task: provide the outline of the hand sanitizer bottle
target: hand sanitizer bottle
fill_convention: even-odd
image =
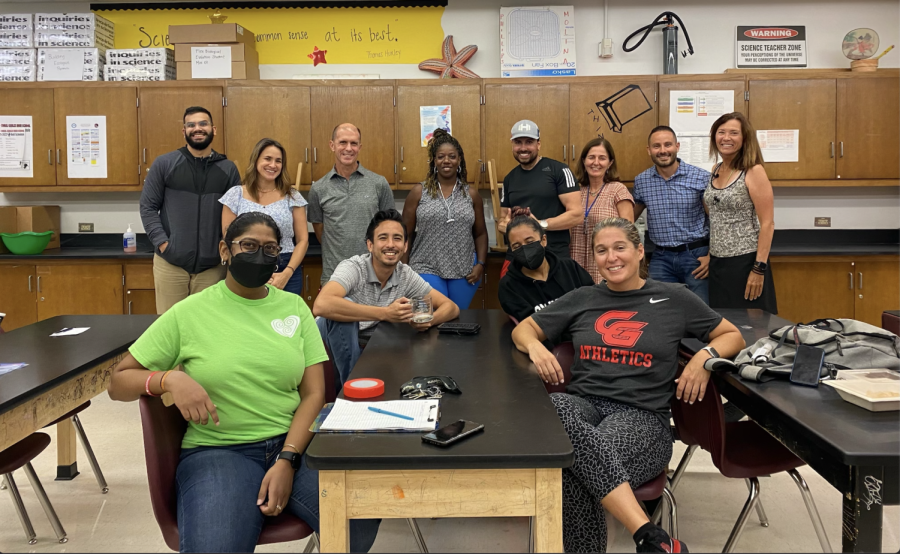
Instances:
[[[132,230],[131,224],[130,223],[127,229],[123,236],[123,243],[124,251],[128,253],[132,253],[136,252],[136,234]]]

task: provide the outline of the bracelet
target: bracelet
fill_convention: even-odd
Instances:
[[[285,448],[289,448],[288,447],[294,450],[297,454],[301,454],[300,450],[295,446],[291,444],[287,444],[287,443],[283,445]]]
[[[163,393],[168,392],[165,388],[164,383],[166,379],[171,372],[172,371],[166,371],[162,377],[160,383],[160,387]]]
[[[149,386],[151,380],[156,373],[159,373],[159,371],[152,371],[145,382],[145,391],[147,395],[152,397],[156,397],[161,396],[152,393]]]
[[[291,269],[293,274],[295,271],[295,269],[291,266],[287,265],[285,269]]]
[[[765,272],[755,267],[751,270],[751,271],[756,274],[761,275],[765,275]]]

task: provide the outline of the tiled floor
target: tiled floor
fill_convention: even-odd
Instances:
[[[0,552],[167,552],[150,507],[137,403],[114,403],[102,394],[81,417],[110,487],[110,493],[102,496],[79,446],[79,464],[82,474],[73,481],[54,481],[56,456],[53,444],[33,464],[71,539],[67,544],[59,545],[22,470],[15,475],[40,541],[32,547],[27,544],[7,492],[0,493]],[[680,536],[694,552],[720,552],[747,495],[745,483],[720,476],[705,453],[698,451],[676,492]],[[785,473],[761,480],[762,498],[771,525],[767,528],[760,527],[752,514],[737,548],[738,552],[819,552],[819,545],[796,486]],[[419,519],[419,525],[432,552],[526,552],[528,523],[525,518],[499,518],[495,519]],[[841,495],[810,469],[801,467],[821,514],[832,545],[839,551]],[[416,547],[405,520],[385,520],[381,526],[373,552],[417,552]],[[900,507],[885,508],[883,552],[897,552],[900,547]],[[609,552],[634,552],[634,543],[622,527],[616,524],[612,529]],[[259,552],[301,552],[306,542],[261,546]],[[674,466],[684,450],[676,445]]]

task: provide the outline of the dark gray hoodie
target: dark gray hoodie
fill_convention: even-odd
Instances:
[[[208,157],[200,158],[194,157],[186,146],[155,158],[144,182],[140,203],[140,213],[144,228],[157,252],[164,260],[194,275],[219,264],[218,244],[222,238],[221,223],[222,204],[217,201],[230,187],[241,186],[241,177],[235,165],[222,154],[212,151]],[[159,251],[160,244],[169,243],[164,253]]]

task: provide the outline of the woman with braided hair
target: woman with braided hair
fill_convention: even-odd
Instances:
[[[468,308],[484,273],[488,244],[488,238],[481,197],[475,189],[468,186],[466,164],[463,149],[457,140],[444,130],[437,129],[428,144],[429,170],[427,179],[409,192],[403,210],[403,220],[410,234],[407,252],[409,266],[434,288],[452,300],[461,309]]]

